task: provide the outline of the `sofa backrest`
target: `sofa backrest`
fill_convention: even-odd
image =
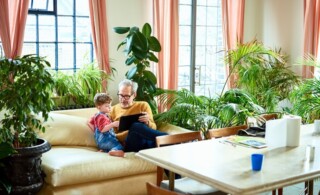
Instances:
[[[73,116],[69,115],[52,112],[49,114],[49,118],[44,124],[46,130],[44,133],[40,132],[38,136],[45,139],[53,146],[76,146],[97,147],[94,139],[93,133],[87,124],[88,118],[81,117],[77,116]]]
[[[60,110],[52,111],[52,113],[64,114],[69,115],[81,117],[85,118],[89,118],[94,115],[94,114],[98,112],[97,108],[93,107],[91,108],[74,109],[62,110]]]

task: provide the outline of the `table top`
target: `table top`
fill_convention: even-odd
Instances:
[[[255,194],[267,191],[309,180],[320,176],[320,144],[320,136],[312,136],[313,125],[301,125],[301,133],[300,146],[294,147],[269,148],[257,149],[222,142],[221,139],[214,139],[163,147],[143,150],[137,153],[136,155],[159,166],[177,173],[205,183],[223,191],[233,194]],[[262,171],[251,171],[251,153],[263,153],[265,156]],[[316,146],[315,157],[313,161],[306,160],[306,145],[311,144]]]

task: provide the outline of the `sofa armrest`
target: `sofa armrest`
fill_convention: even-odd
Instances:
[[[158,125],[158,130],[163,131],[161,132],[165,132],[169,134],[176,134],[188,132],[192,132],[191,130],[185,129],[185,128],[174,125],[168,123],[164,124]]]

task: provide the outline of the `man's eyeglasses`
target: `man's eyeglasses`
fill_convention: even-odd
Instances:
[[[131,95],[127,95],[117,94],[119,97],[120,98],[127,100],[129,100],[133,94]]]

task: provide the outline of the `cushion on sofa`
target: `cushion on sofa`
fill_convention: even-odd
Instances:
[[[44,125],[46,129],[45,133],[39,133],[39,137],[46,139],[52,146],[82,146],[97,147],[94,139],[93,133],[90,129],[87,124],[87,118],[80,117],[62,114],[50,113],[48,121],[45,122]]]

